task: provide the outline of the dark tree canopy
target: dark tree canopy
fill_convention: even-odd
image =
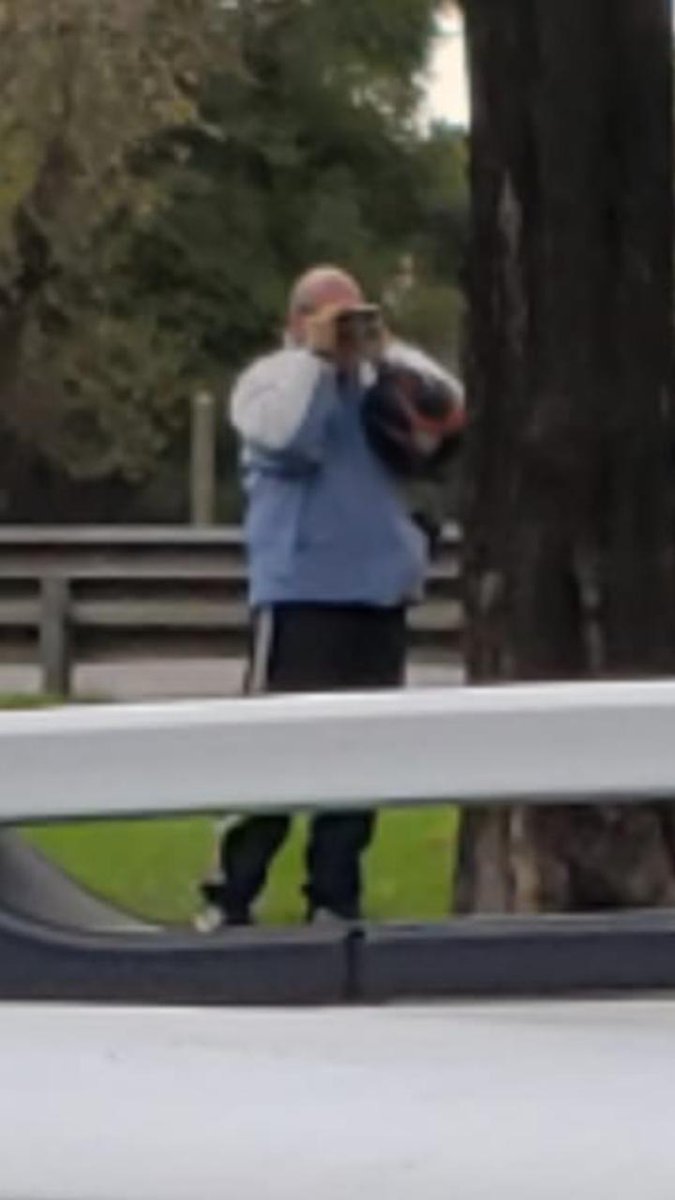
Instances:
[[[464,138],[448,129],[423,130],[417,116],[422,71],[432,43],[438,0],[247,0],[240,3],[104,0],[94,8],[77,0],[29,0],[19,9],[17,0],[3,9],[13,16],[0,51],[15,67],[14,97],[30,116],[30,129],[5,137],[14,174],[0,195],[0,286],[6,271],[8,306],[0,348],[0,455],[7,510],[14,518],[54,510],[56,493],[41,490],[41,481],[78,482],[75,496],[109,497],[99,515],[125,514],[119,497],[151,482],[158,511],[179,518],[188,392],[203,384],[219,387],[251,355],[277,337],[289,279],[312,261],[332,258],[358,271],[373,294],[385,293],[403,327],[448,358],[455,356],[461,313],[458,271],[466,225],[467,199]],[[41,68],[45,101],[60,86],[65,101],[53,129],[45,124],[40,90],[32,94],[31,54]],[[49,173],[49,187],[36,183],[36,161]]]

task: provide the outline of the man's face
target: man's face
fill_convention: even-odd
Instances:
[[[337,313],[364,304],[363,293],[356,282],[340,278],[330,278],[319,282],[309,290],[307,296],[300,309],[291,318],[289,330],[294,341],[299,345],[305,345],[307,341],[307,323],[324,311]]]

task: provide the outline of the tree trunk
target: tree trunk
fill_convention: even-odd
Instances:
[[[467,460],[467,591],[470,675],[474,682],[650,675],[670,672],[675,658],[671,383],[673,202],[671,17],[668,0],[466,0],[473,98],[473,216],[469,384],[473,417]],[[570,909],[673,901],[675,889],[668,806],[633,810],[588,807],[469,814],[463,823],[457,893],[460,910]]]

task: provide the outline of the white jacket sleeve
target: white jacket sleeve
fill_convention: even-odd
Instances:
[[[232,424],[244,441],[276,456],[288,455],[294,460],[320,461],[325,440],[326,426],[339,400],[333,371],[330,365],[303,349],[284,349],[257,361],[241,376],[233,391],[230,408]]]

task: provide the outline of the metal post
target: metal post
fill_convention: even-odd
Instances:
[[[48,575],[42,579],[41,589],[40,656],[43,692],[51,695],[64,696],[70,695],[71,675],[69,615],[70,601],[70,591],[68,578],[60,575]]]
[[[214,396],[207,392],[199,392],[192,397],[191,445],[191,523],[196,526],[208,526],[215,524],[216,468],[215,452],[216,442],[216,404]]]

